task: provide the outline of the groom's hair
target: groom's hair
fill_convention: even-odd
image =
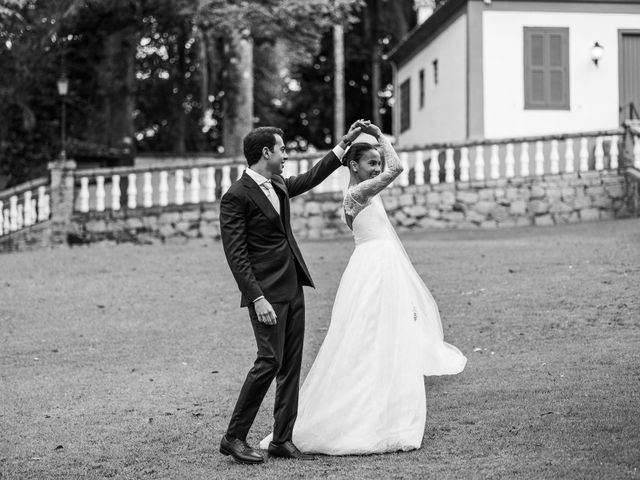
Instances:
[[[279,135],[284,138],[284,133],[282,129],[270,126],[260,127],[253,130],[244,137],[243,142],[243,152],[249,166],[253,165],[259,161],[262,155],[263,148],[268,147],[272,152],[276,143],[275,135]]]

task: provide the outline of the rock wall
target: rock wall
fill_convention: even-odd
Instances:
[[[503,179],[467,183],[392,187],[382,193],[384,204],[393,223],[401,231],[441,228],[498,228],[531,225],[550,225],[624,217],[629,215],[624,202],[625,188],[625,177],[615,172],[588,172],[538,177]],[[117,242],[130,241],[144,243],[180,243],[192,238],[219,238],[219,203],[148,208],[110,212],[73,213],[69,243]],[[297,238],[318,239],[349,235],[349,231],[341,218],[342,193],[310,193],[293,199],[291,203],[292,228]]]

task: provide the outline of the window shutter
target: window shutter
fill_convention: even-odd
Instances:
[[[402,132],[410,128],[410,111],[411,107],[410,90],[410,79],[408,79],[401,84],[400,91],[400,131]]]
[[[524,55],[525,109],[569,109],[569,83],[568,28],[524,27]]]
[[[552,34],[548,35],[549,53],[549,101],[552,105],[565,103],[565,93],[564,89],[565,81],[565,64],[568,63],[564,61],[564,41],[562,34]]]

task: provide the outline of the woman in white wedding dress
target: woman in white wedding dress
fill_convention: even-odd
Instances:
[[[301,388],[298,415],[293,432],[293,441],[301,451],[334,455],[367,454],[417,449],[421,446],[426,420],[426,396],[423,376],[457,374],[464,369],[466,358],[457,348],[445,342],[437,305],[429,291],[413,267],[388,218],[379,195],[402,171],[399,159],[391,144],[375,125],[369,125],[368,132],[378,139],[386,165],[383,172],[380,152],[370,143],[354,143],[346,153],[343,161],[350,172],[350,183],[343,202],[345,217],[355,239],[355,249],[343,274],[336,296],[326,337]],[[260,443],[261,448],[267,448],[271,435]]]

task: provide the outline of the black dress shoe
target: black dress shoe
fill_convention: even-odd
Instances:
[[[264,462],[264,458],[247,444],[245,441],[223,435],[220,445],[220,452],[224,455],[231,455],[237,462],[245,464],[258,464]]]
[[[315,460],[315,457],[309,454],[302,453],[291,441],[287,441],[280,444],[277,444],[271,441],[268,447],[268,452],[271,456],[284,458],[288,458],[300,460]]]

